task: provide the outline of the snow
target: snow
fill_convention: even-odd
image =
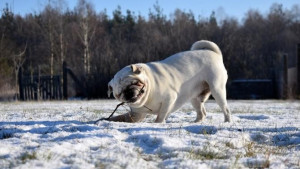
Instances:
[[[93,101],[66,101],[58,102],[54,101],[42,102],[0,102],[0,168],[114,168],[204,168],[288,168],[300,168],[300,101],[292,101],[260,100],[255,101],[239,100],[229,101],[229,105],[233,114],[233,123],[223,123],[224,117],[215,101],[211,100],[205,105],[209,115],[204,122],[194,123],[196,113],[190,104],[186,104],[179,110],[171,114],[164,125],[153,123],[155,116],[149,115],[142,123],[126,123],[102,121],[97,124],[90,123],[100,118],[108,117],[119,102],[111,100],[97,100]],[[119,108],[115,115],[124,113],[129,109],[125,107]]]

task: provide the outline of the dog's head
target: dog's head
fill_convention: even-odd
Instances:
[[[108,96],[110,97],[111,93],[113,93],[114,97],[119,101],[128,103],[130,106],[137,107],[142,107],[145,102],[147,95],[149,87],[148,86],[148,79],[142,64],[136,64],[128,66],[125,67],[115,74],[114,78],[108,83]]]

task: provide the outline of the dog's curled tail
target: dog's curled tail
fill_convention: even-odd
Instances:
[[[204,50],[202,49],[210,50],[222,56],[221,50],[219,48],[216,44],[210,41],[205,40],[201,40],[196,42],[192,45],[191,50]]]

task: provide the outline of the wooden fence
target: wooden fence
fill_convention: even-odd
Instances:
[[[84,96],[87,96],[85,87],[84,86],[72,71],[68,68],[66,63],[64,61],[63,68],[63,75],[45,76],[40,75],[40,73],[36,74],[38,75],[34,75],[24,76],[22,70],[23,69],[20,69],[19,74],[19,99],[22,100],[58,100],[67,99],[68,97],[68,74],[74,82],[75,82],[76,87],[80,89]]]
[[[61,76],[57,75],[53,76],[43,76],[39,75],[23,76],[22,71],[20,71],[19,74],[19,94],[20,100],[58,100],[63,99],[62,90],[61,80]]]

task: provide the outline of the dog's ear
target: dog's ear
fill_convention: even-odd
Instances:
[[[111,85],[111,80],[108,84],[108,89],[107,94],[110,99],[111,94],[113,91],[113,89]]]
[[[134,64],[132,64],[131,67],[132,72],[136,74],[140,74],[141,73],[143,68],[140,66],[138,66]]]

